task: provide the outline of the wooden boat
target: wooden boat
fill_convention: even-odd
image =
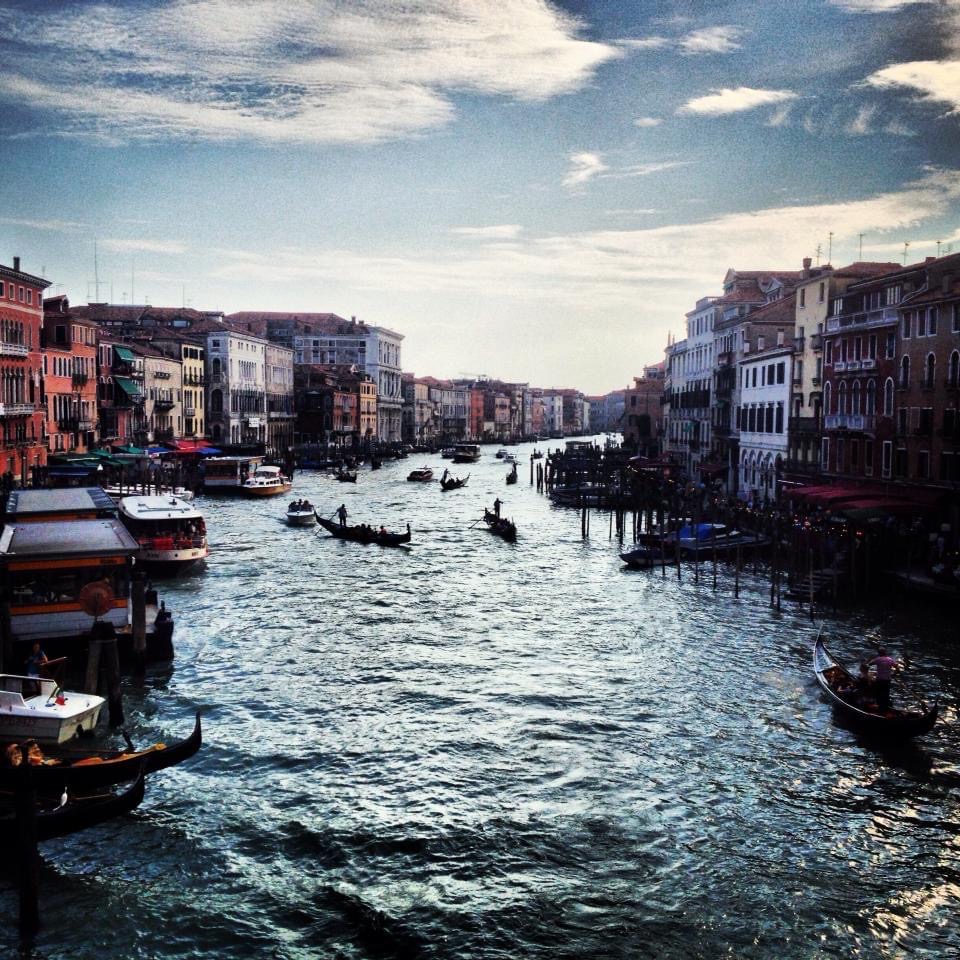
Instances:
[[[312,526],[316,525],[316,518],[315,509],[309,501],[305,500],[292,502],[288,507],[286,515],[286,521],[288,525],[297,527]]]
[[[507,474],[506,479],[506,484],[513,484],[517,483],[518,479],[518,474],[516,464],[514,464],[511,472]]]
[[[493,512],[485,508],[484,513],[484,520],[487,524],[491,532],[501,537],[506,541],[511,543],[516,541],[516,528],[513,522],[505,518],[499,517]]]
[[[382,462],[379,458],[375,457],[371,457],[370,464],[370,470],[379,470],[382,466]]]
[[[175,496],[125,496],[118,501],[120,520],[141,546],[136,561],[154,574],[178,574],[209,556],[209,550],[204,519],[199,509]]]
[[[818,682],[832,704],[842,715],[865,733],[890,738],[903,738],[922,735],[930,731],[936,722],[939,707],[936,702],[930,707],[923,705],[922,709],[893,709],[881,714],[874,703],[859,699],[856,690],[857,681],[829,652],[819,634],[813,647],[813,667]]]
[[[415,469],[408,474],[407,480],[413,482],[430,482],[433,478],[433,470],[427,466],[423,466],[423,467]]]
[[[357,483],[357,471],[340,470],[335,476],[335,479],[340,482],[344,482]]]
[[[142,769],[132,785],[124,791],[99,797],[69,799],[56,806],[42,800],[38,801],[35,817],[37,840],[44,841],[72,834],[107,821],[137,808],[143,800],[145,792],[145,779]],[[0,836],[9,849],[18,840],[20,829],[15,813],[0,814]]]
[[[470,475],[469,474],[463,478],[458,478],[450,476],[442,476],[440,482],[441,489],[445,492],[449,490],[458,489],[466,486],[468,480]]]
[[[36,763],[30,761],[33,784],[40,793],[59,793],[65,789],[86,791],[133,780],[142,772],[148,774],[177,765],[193,756],[202,744],[201,718],[197,712],[193,730],[189,736],[169,745],[159,743],[142,750],[114,751],[88,751],[65,748],[48,750]],[[0,766],[0,789],[14,789],[18,772],[14,766]]]
[[[82,732],[89,732],[95,728],[105,699],[96,695],[62,691],[54,679],[6,674],[0,674],[0,740],[9,742],[32,739],[42,744],[58,744],[66,742]]]
[[[317,515],[317,520],[319,524],[336,538],[366,544],[377,544],[381,546],[399,546],[410,543],[411,538],[411,531],[409,523],[405,533],[381,533],[376,529],[362,525],[342,526],[338,523]]]
[[[263,497],[274,496],[289,492],[292,488],[292,481],[282,473],[280,467],[269,465],[262,465],[257,467],[253,474],[242,485],[241,490],[246,496]]]
[[[633,569],[649,569],[661,564],[661,556],[659,551],[644,545],[636,545],[631,550],[622,552],[619,555],[622,561],[629,567]],[[667,557],[665,562],[670,563],[675,562],[675,558]]]

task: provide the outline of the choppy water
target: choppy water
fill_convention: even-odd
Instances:
[[[46,958],[405,957],[448,958],[946,956],[960,951],[956,912],[960,896],[956,621],[927,610],[911,615],[895,605],[828,621],[833,650],[853,662],[880,640],[908,657],[907,683],[940,696],[944,720],[929,737],[897,753],[882,753],[836,724],[812,677],[809,652],[813,629],[803,610],[771,611],[763,578],[748,576],[737,601],[726,573],[714,593],[711,577],[624,571],[599,515],[585,544],[576,512],[553,509],[529,487],[526,461],[513,488],[489,446],[463,491],[405,482],[421,457],[362,473],[355,488],[319,474],[297,474],[294,495],[308,497],[329,515],[344,501],[354,522],[413,524],[415,545],[407,551],[344,543],[281,522],[287,502],[201,499],[214,549],[206,571],[160,587],[177,620],[175,669],[126,694],[133,735],[140,743],[187,733],[194,709],[203,709],[207,743],[191,763],[153,777],[141,810],[124,820],[45,846],[41,883],[42,932],[29,955]],[[472,523],[497,494],[519,527],[519,542],[511,547]],[[15,951],[16,899],[7,879],[0,898],[0,951]]]

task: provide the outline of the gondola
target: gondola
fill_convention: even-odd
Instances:
[[[512,521],[499,517],[493,512],[485,508],[484,513],[484,520],[488,525],[491,532],[501,537],[506,541],[511,543],[516,541],[516,526]]]
[[[510,473],[506,477],[506,484],[513,484],[517,483],[518,479],[518,475],[516,466],[515,464]]]
[[[452,477],[446,478],[441,478],[440,483],[441,489],[445,492],[449,490],[459,489],[466,485],[470,475],[469,474],[464,478],[456,478]]]
[[[370,470],[379,470],[382,466],[382,461],[376,457],[372,457],[370,461]]]
[[[382,534],[373,528],[358,525],[348,526],[342,526],[338,523],[319,516],[317,518],[319,524],[336,538],[367,544],[377,544],[381,546],[399,546],[410,543],[411,537],[411,529],[408,523],[406,532],[401,534],[393,533]]]
[[[853,700],[856,680],[828,651],[821,636],[817,635],[813,650],[813,665],[817,681],[831,702],[843,716],[865,733],[888,738],[903,738],[922,735],[930,731],[936,722],[939,707],[936,701],[931,708],[924,705],[922,710],[892,709],[882,714],[870,703],[858,704]]]
[[[201,719],[198,711],[193,730],[189,736],[168,746],[160,743],[140,751],[90,751],[62,749],[45,753],[44,762],[31,766],[33,782],[37,791],[43,793],[60,792],[64,789],[85,791],[129,781],[136,777],[141,769],[148,774],[176,765],[192,757],[199,749],[202,743]],[[4,765],[0,770],[0,789],[13,789],[18,775],[16,768]]]
[[[142,768],[133,784],[124,791],[100,797],[69,799],[58,806],[52,806],[49,802],[39,801],[35,816],[37,840],[43,841],[65,836],[107,821],[137,808],[143,800],[145,792],[145,776]],[[21,828],[13,812],[0,815],[0,838],[9,847],[17,842]]]
[[[357,483],[357,471],[340,471],[335,475],[335,479],[340,482],[344,482]]]

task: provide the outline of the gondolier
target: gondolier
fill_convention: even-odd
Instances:
[[[890,686],[893,673],[899,666],[896,660],[888,655],[884,648],[879,648],[877,656],[870,660],[869,664],[874,666],[876,671],[873,687],[876,694],[877,705],[880,712],[886,712],[890,707]]]
[[[341,506],[335,511],[335,515],[338,517],[341,527],[345,527],[347,518],[347,510],[345,504],[341,504]]]

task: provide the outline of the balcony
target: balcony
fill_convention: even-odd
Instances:
[[[184,406],[183,410],[183,414],[185,418],[191,418],[195,417],[196,413],[196,408],[192,406]]]
[[[154,409],[159,410],[169,410],[174,406],[175,402],[172,398],[159,398],[154,401]]]
[[[183,377],[183,386],[202,386],[205,382],[205,376],[189,374]]]
[[[885,309],[850,315],[828,318],[826,322],[826,332],[830,333],[860,329],[864,329],[895,324],[900,320],[897,308],[883,308]]]
[[[156,370],[153,373],[155,379],[163,379],[168,380],[172,377],[170,371]]]
[[[838,414],[824,416],[824,427],[828,430],[838,430],[865,431],[874,429],[875,417],[871,415]]]
[[[77,422],[77,429],[82,432],[91,431],[95,429],[95,421],[91,419],[79,419]]]
[[[790,417],[788,420],[788,433],[796,435],[817,435],[819,432],[819,425],[818,418],[814,417]]]
[[[0,342],[0,356],[15,357],[26,357],[29,353],[29,349],[25,344],[21,344],[5,342]]]
[[[86,373],[74,372],[71,377],[72,386],[75,388],[79,388],[85,386],[88,382],[89,378]]]
[[[811,382],[813,387],[821,387],[822,377],[818,376],[813,377]]]
[[[0,418],[16,417],[30,415],[34,413],[35,409],[33,404],[17,403],[0,403]]]
[[[833,370],[834,374],[846,372],[847,368],[847,363],[844,361],[837,361],[833,363]]]
[[[877,368],[877,362],[875,358],[865,358],[860,361],[861,369],[865,371],[874,370]]]
[[[818,352],[822,350],[822,334],[817,333],[810,336],[810,347],[814,352]]]

